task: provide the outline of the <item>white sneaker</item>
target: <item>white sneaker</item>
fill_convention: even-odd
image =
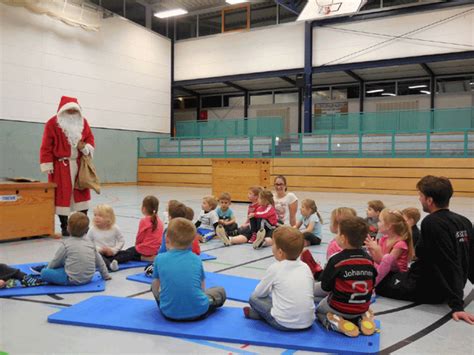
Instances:
[[[117,260],[113,260],[110,264],[110,270],[114,272],[119,270],[119,266]]]
[[[216,234],[220,240],[224,243],[225,246],[229,246],[231,245],[230,240],[225,231],[225,229],[222,225],[218,225],[216,229]]]
[[[257,232],[257,234],[256,238],[253,244],[253,248],[255,249],[259,249],[263,247],[264,245],[266,233],[264,227]]]

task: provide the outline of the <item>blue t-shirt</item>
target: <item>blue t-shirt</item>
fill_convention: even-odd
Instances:
[[[153,279],[160,279],[160,310],[166,317],[179,320],[198,317],[206,313],[209,307],[209,299],[202,289],[202,282],[205,277],[203,266],[200,257],[188,250],[171,249],[168,252],[160,254],[155,258],[153,272]]]
[[[216,207],[216,212],[220,220],[221,219],[226,220],[230,220],[234,215],[232,209],[228,208],[225,212],[220,209],[220,207],[218,207],[217,209]]]
[[[313,213],[313,214],[306,218],[300,215],[300,222],[301,220],[302,224],[300,227],[301,230],[306,230],[310,222],[314,222],[314,226],[312,231],[309,232],[313,233],[316,236],[321,237],[322,231],[322,225],[319,218],[316,213]]]

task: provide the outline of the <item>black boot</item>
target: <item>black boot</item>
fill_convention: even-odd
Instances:
[[[70,236],[70,235],[67,229],[68,225],[68,216],[62,215],[58,215],[60,220],[61,229],[62,233],[62,236]]]

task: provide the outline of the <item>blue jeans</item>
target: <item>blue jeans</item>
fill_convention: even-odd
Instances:
[[[249,314],[251,319],[262,319],[266,321],[270,325],[274,328],[284,331],[295,331],[295,329],[288,328],[281,325],[275,320],[271,314],[272,302],[272,298],[268,296],[269,297],[262,298],[256,297],[252,294],[250,298],[249,303],[251,307],[250,314]]]
[[[64,268],[51,269],[46,267],[41,272],[41,279],[47,282],[52,284],[63,285],[70,285],[70,283],[68,279],[68,277],[64,269]]]

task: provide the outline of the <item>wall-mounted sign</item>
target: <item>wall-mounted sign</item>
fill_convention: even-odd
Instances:
[[[16,202],[18,200],[18,196],[16,195],[0,195],[0,202]]]

